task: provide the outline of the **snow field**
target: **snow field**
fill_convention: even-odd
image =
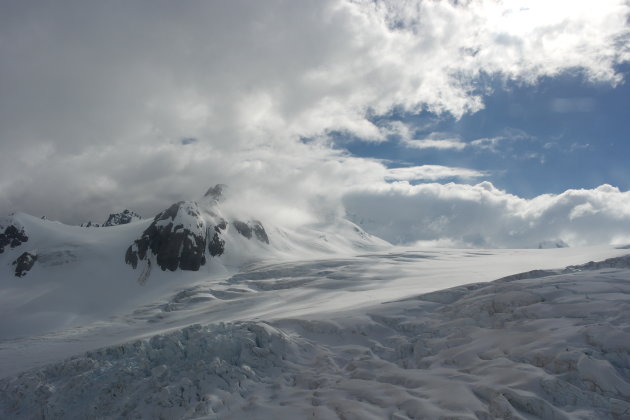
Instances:
[[[85,418],[97,414],[103,418],[205,418],[210,419],[271,418],[368,419],[465,418],[624,419],[630,412],[630,257],[556,270],[528,272],[489,283],[470,284],[356,309],[261,321],[239,321],[202,326],[197,324],[166,333],[93,351],[0,381],[0,418],[52,417]]]

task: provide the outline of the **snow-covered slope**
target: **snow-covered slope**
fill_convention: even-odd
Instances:
[[[211,188],[202,200],[173,203],[153,218],[101,228],[69,226],[19,213],[0,222],[0,418],[205,418],[209,419],[276,418],[364,419],[469,418],[627,419],[630,408],[630,263],[629,250],[608,247],[507,250],[408,249],[389,245],[342,218],[324,225],[287,228],[221,208],[222,186]]]
[[[624,419],[630,411],[630,256],[558,270],[535,270],[487,283],[475,283],[418,295],[407,285],[406,298],[386,301],[381,298],[350,308],[321,305],[321,309],[309,311],[304,305],[288,304],[288,312],[260,319],[243,310],[241,318],[228,323],[194,324],[92,351],[0,381],[0,418],[151,418],[264,419],[269,418],[370,419],[465,418]],[[229,278],[222,294],[205,287],[179,293],[164,309],[166,314],[206,309],[205,319],[211,319],[212,292],[225,308],[248,294],[264,293],[263,283],[274,290],[331,288],[337,280],[345,286],[354,281],[357,293],[383,277],[384,272],[359,275],[360,266],[371,266],[369,261],[357,259],[263,267]],[[428,265],[434,275],[451,260],[441,252],[427,253],[404,252],[360,257],[383,264],[393,261],[402,267],[419,266],[443,258],[442,264]],[[471,280],[479,279],[473,272],[485,263],[497,263],[496,254],[472,253],[457,255],[458,260],[470,258]],[[152,320],[168,327],[168,316]],[[393,289],[396,282],[387,278],[384,288]],[[547,251],[556,257],[567,258],[559,250]],[[518,262],[518,253],[513,254],[510,262]],[[302,278],[301,284],[286,282]]]
[[[348,221],[340,220],[330,225],[293,230],[222,212],[218,197],[208,196],[198,202],[190,201],[175,203],[152,219],[138,220],[131,219],[129,223],[102,228],[71,226],[19,213],[1,221],[0,286],[0,339],[40,334],[87,323],[122,313],[128,313],[145,304],[154,302],[178,289],[202,280],[235,272],[243,265],[257,261],[287,260],[322,257],[328,255],[347,255],[368,250],[385,249],[390,245],[365,233]]]

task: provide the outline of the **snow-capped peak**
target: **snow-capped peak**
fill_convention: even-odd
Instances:
[[[119,213],[114,213],[110,214],[106,222],[102,226],[106,227],[110,226],[114,226],[118,225],[127,224],[137,220],[141,220],[143,218],[138,214],[130,210],[126,209]]]

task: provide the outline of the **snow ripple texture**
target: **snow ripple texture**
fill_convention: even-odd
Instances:
[[[247,322],[191,327],[146,339],[100,350],[0,381],[0,418],[208,418],[433,419],[593,419],[630,419],[630,257],[562,269],[526,273],[490,283],[473,284],[426,294],[324,319],[281,319],[270,322]]]

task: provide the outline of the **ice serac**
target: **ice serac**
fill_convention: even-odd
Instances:
[[[15,266],[15,276],[20,277],[25,276],[27,272],[31,269],[37,260],[37,254],[35,253],[24,252],[11,264]]]
[[[109,215],[108,219],[102,226],[106,227],[111,226],[121,225],[130,223],[135,220],[140,220],[142,216],[130,210],[126,209],[119,213],[114,213]]]
[[[25,232],[23,228],[14,224],[11,224],[5,228],[4,233],[0,233],[0,254],[4,252],[5,248],[8,247],[15,248],[28,241],[28,237]]]
[[[202,217],[196,202],[188,201],[183,201],[174,204],[156,216],[151,224],[143,233],[140,239],[135,240],[133,244],[128,248],[125,257],[125,262],[135,268],[140,260],[147,260],[154,255],[156,264],[163,270],[175,271],[176,269],[196,271],[206,262],[205,256],[206,238],[206,223]]]

